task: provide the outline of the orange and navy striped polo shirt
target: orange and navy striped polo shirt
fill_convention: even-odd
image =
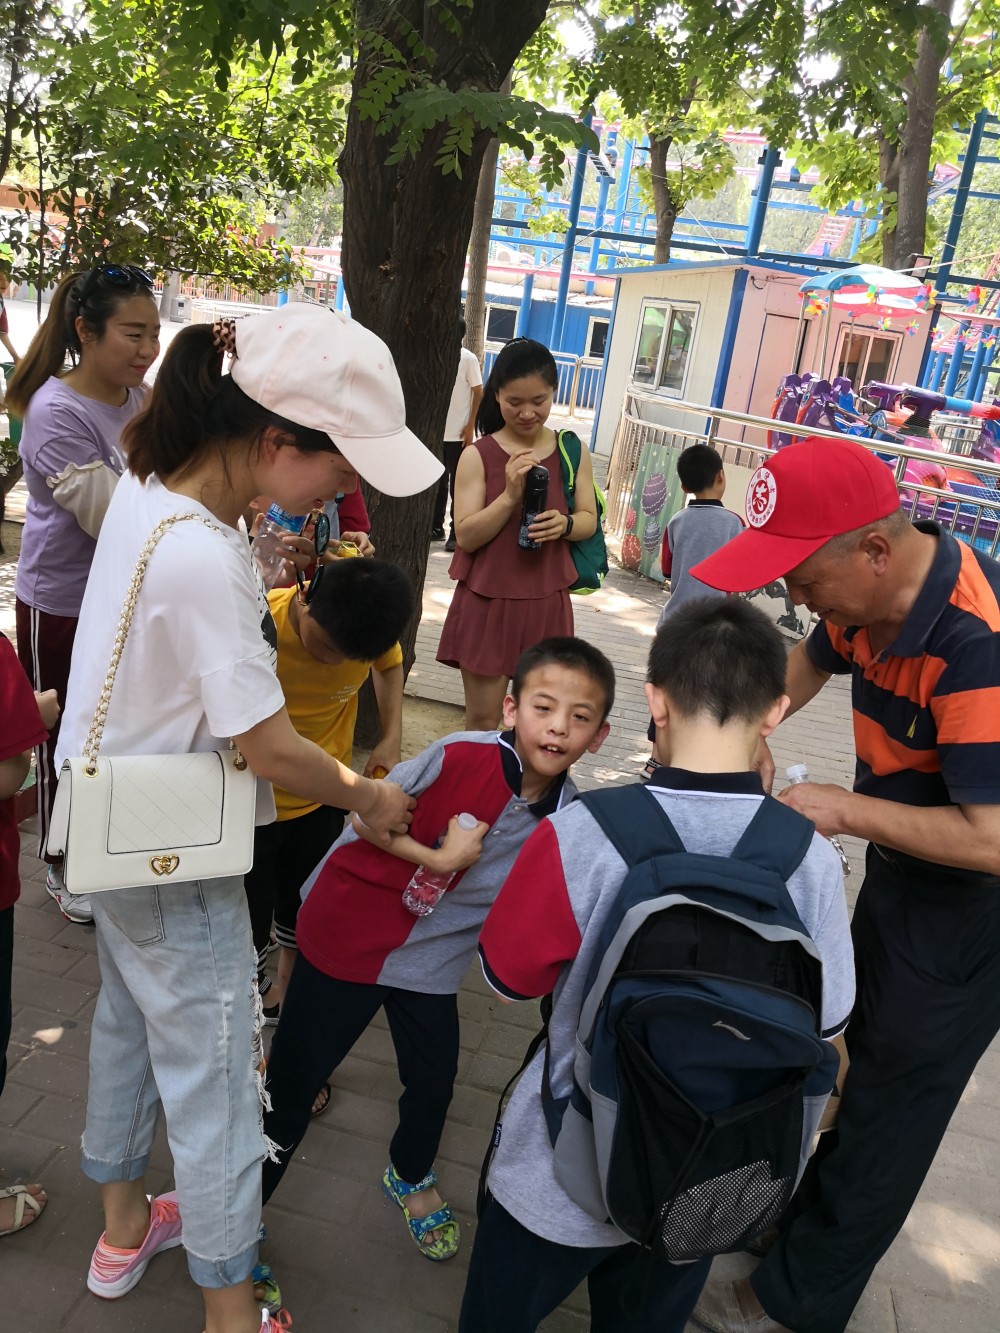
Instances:
[[[840,628],[822,622],[806,642],[810,659],[822,672],[852,673],[853,718],[857,759],[855,791],[915,806],[958,804],[1000,804],[1000,563],[943,533],[936,523],[922,522],[915,526],[938,537],[938,547],[930,572],[894,643],[873,656],[866,627]]]

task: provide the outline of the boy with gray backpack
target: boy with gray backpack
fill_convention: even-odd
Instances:
[[[493,1138],[495,1147],[462,1309],[459,1333],[529,1333],[584,1280],[589,1284],[592,1333],[682,1333],[715,1254],[740,1248],[776,1221],[795,1188],[837,1073],[839,1050],[855,992],[851,945],[839,857],[806,819],[766,795],[752,764],[759,739],[771,733],[786,709],[784,642],[763,614],[741,600],[692,602],[669,619],[653,640],[646,690],[665,766],[642,785],[590,793],[543,823],[524,846],[482,930],[479,953],[487,980],[505,1001],[549,995],[547,1022]]]

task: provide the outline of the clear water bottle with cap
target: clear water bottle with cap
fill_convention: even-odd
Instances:
[[[269,507],[251,548],[253,557],[261,574],[265,588],[271,589],[284,572],[287,553],[282,541],[283,536],[300,534],[309,515],[292,515],[273,502]]]
[[[805,764],[799,763],[788,766],[785,771],[786,777],[790,785],[798,785],[810,781],[808,769]],[[849,876],[852,872],[850,863],[845,850],[839,838],[833,835],[828,840],[839,855],[845,876]]]
[[[421,864],[415,871],[403,893],[402,900],[405,907],[416,916],[426,916],[432,912],[452,883],[458,872],[436,872]],[[474,831],[478,822],[474,815],[464,812],[456,817],[459,827],[466,831]],[[441,846],[448,830],[444,830],[434,846]]]
[[[540,513],[544,512],[547,506],[548,484],[549,476],[548,469],[540,465],[535,465],[526,473],[523,499],[521,521],[518,537],[518,546],[526,550],[539,550],[541,544],[528,536],[528,529]]]

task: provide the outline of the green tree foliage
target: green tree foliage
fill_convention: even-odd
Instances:
[[[67,26],[60,9],[46,0],[0,0],[0,101],[3,107],[3,125],[0,134],[0,181],[6,176],[16,143],[30,124],[42,78],[35,65],[39,52],[60,37]]]
[[[344,191],[342,263],[352,314],[386,339],[393,353],[406,394],[409,425],[434,448],[439,445],[458,358],[457,316],[480,164],[491,137],[535,160],[543,184],[561,179],[565,147],[594,139],[573,117],[554,112],[533,99],[500,92],[503,81],[545,17],[549,0],[360,0],[319,5],[309,0],[207,0],[177,12],[180,44],[191,61],[210,58],[220,90],[230,89],[248,48],[269,60],[277,53],[288,57],[293,85],[306,85],[329,65],[352,70],[344,146],[338,165]],[[369,495],[375,539],[381,553],[407,567],[419,591],[426,565],[432,494],[407,501]],[[416,626],[402,645],[409,659]]]
[[[779,138],[794,122],[796,113],[797,63],[803,39],[804,15],[801,0],[751,0],[750,4],[726,0],[600,0],[600,4],[576,6],[578,20],[590,30],[591,53],[580,62],[576,80],[588,101],[601,91],[612,92],[628,134],[649,139],[649,158],[639,179],[657,222],[656,262],[667,262],[675,220],[693,200],[712,198],[733,175],[737,160],[725,137],[726,130],[762,126]]]
[[[997,224],[997,200],[971,197],[967,202],[958,246],[953,263],[953,272],[967,276],[984,277],[994,261],[1000,264],[1000,228]],[[976,190],[1000,193],[1000,164],[982,163],[976,169],[972,184]],[[952,204],[951,198],[945,196],[930,206],[928,224],[936,238],[943,237],[949,220]],[[998,270],[994,269],[992,276],[996,277]]]
[[[340,234],[343,223],[343,189],[338,178],[334,183],[306,186],[286,197],[283,203],[282,237],[294,246],[328,246]]]
[[[881,259],[888,267],[906,267],[912,254],[926,250],[927,185],[935,164],[953,158],[961,142],[955,131],[966,130],[981,107],[997,105],[994,35],[1000,23],[1000,9],[994,0],[977,0],[961,5],[955,0],[868,0],[860,7],[833,3],[820,7],[809,35],[807,51],[828,64],[831,72],[805,90],[801,135],[794,151],[803,164],[819,168],[822,178],[815,196],[831,209],[859,198],[873,216],[881,213]]]
[[[60,9],[47,28],[35,27],[29,60],[35,81],[14,117],[6,118],[11,137],[10,168],[21,188],[22,214],[11,226],[17,274],[42,286],[63,271],[103,256],[142,261],[154,268],[217,274],[236,285],[269,290],[292,279],[297,269],[287,243],[257,242],[261,225],[286,194],[327,184],[333,172],[333,151],[342,138],[345,116],[345,75],[335,67],[294,82],[292,60],[286,53],[246,50],[224,90],[201,59],[194,59],[177,23],[182,8],[116,0],[89,0],[80,9]]]

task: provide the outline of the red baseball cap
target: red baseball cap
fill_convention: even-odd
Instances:
[[[787,574],[832,538],[887,517],[900,507],[893,470],[869,450],[848,439],[841,441],[812,437],[786,447],[764,461],[749,481],[745,504],[747,529],[689,571],[709,587],[738,593],[763,586]]]

